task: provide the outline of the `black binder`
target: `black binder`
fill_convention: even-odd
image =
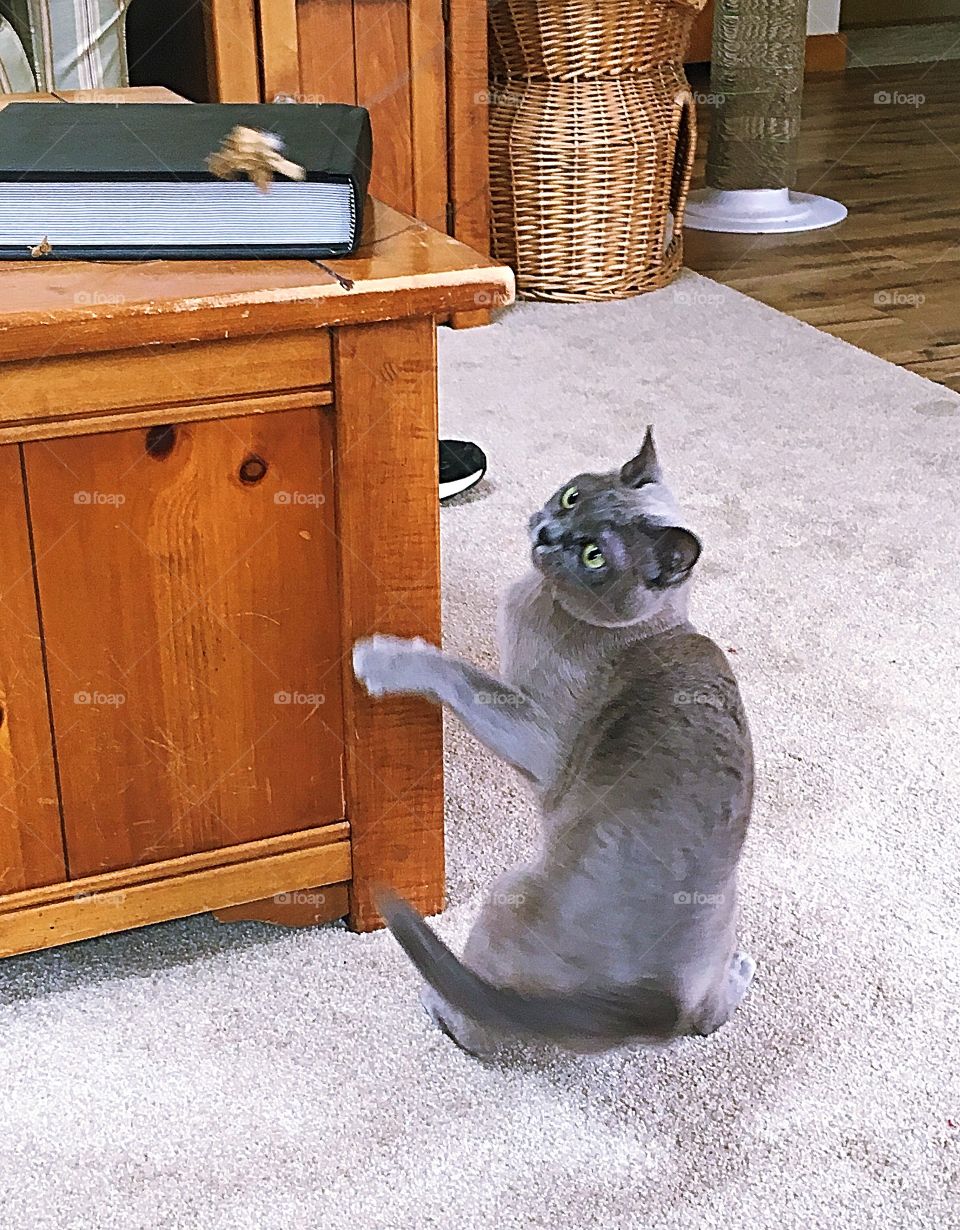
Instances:
[[[372,153],[371,121],[365,108],[338,104],[22,104],[10,104],[0,112],[0,258],[23,260],[45,237],[52,251],[42,258],[129,260],[158,259],[315,258],[349,255],[359,242]],[[283,156],[306,169],[303,182],[277,176],[264,193],[248,180],[219,180],[211,174],[206,161],[238,124],[280,137]]]

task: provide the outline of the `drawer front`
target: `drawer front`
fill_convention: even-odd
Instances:
[[[179,344],[48,358],[41,363],[26,360],[2,365],[4,405],[16,408],[17,419],[4,415],[3,434],[10,439],[20,438],[22,426],[129,412],[164,406],[179,407],[326,387],[330,384],[332,364],[329,333],[322,329],[309,332],[269,335],[252,340],[248,338]]]
[[[65,871],[50,725],[19,449],[14,445],[0,446],[0,621],[3,631],[0,641],[0,895],[63,881]]]
[[[31,443],[24,447],[60,777],[69,874],[74,878],[310,828],[342,817],[340,631],[330,417],[324,410],[307,409]]]

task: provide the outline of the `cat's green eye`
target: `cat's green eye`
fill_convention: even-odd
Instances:
[[[560,504],[563,509],[568,509],[572,508],[579,498],[579,492],[576,487],[572,486],[564,491],[560,498]]]
[[[581,553],[581,561],[587,567],[593,569],[599,569],[604,567],[606,562],[605,558],[595,543],[588,543],[583,549]]]

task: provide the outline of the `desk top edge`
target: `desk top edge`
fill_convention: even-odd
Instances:
[[[456,240],[371,198],[361,244],[354,256],[316,263],[305,261],[234,261],[58,262],[48,258],[0,263],[0,360],[83,350],[83,334],[90,333],[91,349],[103,350],[104,326],[111,321],[117,328],[118,346],[182,340],[185,318],[190,320],[189,334],[198,339],[219,336],[227,315],[234,331],[256,333],[256,327],[244,328],[244,313],[269,309],[269,331],[453,312],[508,305],[515,297],[514,273]],[[9,95],[0,98],[0,105],[25,100],[65,105],[85,101],[185,101],[169,91],[143,86],[132,89],[35,96]]]

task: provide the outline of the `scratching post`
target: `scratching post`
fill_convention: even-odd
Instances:
[[[807,0],[718,0],[714,16],[710,91],[717,103],[707,156],[706,189],[690,194],[684,224],[691,229],[731,232],[766,233],[800,231],[832,225],[846,217],[846,207],[831,199],[792,191],[795,183],[803,85]]]

